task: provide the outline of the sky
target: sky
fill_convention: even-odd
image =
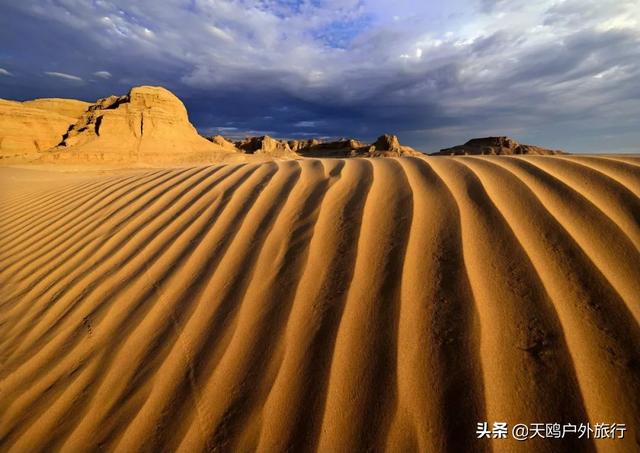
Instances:
[[[192,122],[201,133],[237,137],[266,134],[283,138],[352,137],[370,141],[383,133],[397,133],[402,143],[428,152],[463,143],[473,137],[508,135],[521,142],[574,152],[640,152],[640,0],[449,0],[445,2],[399,0],[0,0],[0,98],[21,100],[42,97],[68,97],[91,101],[113,94],[124,94],[135,85],[163,85],[180,97],[186,105]]]

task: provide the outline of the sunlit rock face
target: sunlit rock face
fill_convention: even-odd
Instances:
[[[0,158],[26,157],[51,148],[57,145],[63,140],[63,136],[87,109],[91,104],[76,100],[51,98],[53,99],[39,99],[23,102],[0,100]]]
[[[88,109],[68,132],[60,144],[53,152],[51,158],[56,159],[70,159],[139,162],[152,163],[156,162],[207,161],[215,158],[217,153],[231,151],[200,136],[189,120],[185,106],[175,95],[161,87],[141,86],[133,88],[126,96],[112,96],[100,99]]]

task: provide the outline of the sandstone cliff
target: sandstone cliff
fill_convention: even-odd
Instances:
[[[297,159],[305,157],[393,157],[423,154],[400,144],[397,136],[385,134],[370,145],[354,139],[342,139],[326,142],[318,139],[302,140],[278,140],[266,135],[232,142],[219,135],[207,138],[200,136],[189,120],[185,106],[173,93],[161,87],[141,86],[132,88],[127,95],[104,97],[91,104],[82,101],[59,99],[40,99],[22,102],[0,100],[0,158],[6,165],[31,161],[79,164],[86,163],[103,163],[122,165],[204,164],[225,161],[260,161],[278,159]]]
[[[122,163],[144,163],[148,164],[167,163],[213,162],[219,160],[232,151],[201,137],[189,121],[186,109],[182,102],[171,92],[161,87],[142,86],[133,88],[126,96],[112,96],[101,99],[91,106],[70,129],[61,142],[47,157],[48,160],[59,160],[102,161]]]
[[[23,106],[51,112],[64,116],[76,119],[77,120],[89,107],[91,103],[73,99],[49,98],[42,98],[25,101],[22,102]]]
[[[0,99],[0,159],[10,159],[23,158],[30,159],[37,158],[37,153],[55,146],[61,142],[64,135],[72,124],[74,124],[90,104],[82,101],[63,99],[40,99],[22,102],[4,100]]]

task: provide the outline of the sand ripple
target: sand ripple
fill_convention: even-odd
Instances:
[[[592,451],[594,447],[633,452],[640,444],[640,159],[624,157],[496,157],[309,160],[157,170],[96,176],[44,188],[26,184],[0,197],[0,451],[246,451],[485,451],[491,443],[475,439],[476,422],[625,422],[629,430],[624,441],[533,440],[516,445],[509,440],[493,441],[495,451]]]

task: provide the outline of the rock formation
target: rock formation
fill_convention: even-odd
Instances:
[[[22,102],[23,106],[52,112],[56,114],[72,118],[76,120],[88,109],[91,103],[73,99],[49,98],[41,98],[32,100],[24,101]]]
[[[369,145],[360,141],[353,139],[340,139],[335,141],[325,142],[316,139],[312,140],[302,141],[291,140],[288,143],[292,150],[305,157],[338,157],[342,158],[351,157],[397,157],[407,155],[423,155],[409,147],[400,145],[398,138],[394,135],[386,134],[379,137],[373,145]]]
[[[234,143],[228,140],[222,136],[220,135],[216,135],[209,138],[210,137],[204,137],[206,138],[212,142],[228,150],[233,151],[238,151]]]
[[[401,147],[397,136],[388,134],[383,134],[385,135],[380,136],[373,145],[376,147],[376,150],[383,151],[400,151]]]
[[[389,134],[385,134],[379,137],[368,152],[371,156],[378,157],[396,157],[410,155],[416,156],[417,155],[423,155],[419,152],[410,147],[401,145],[397,136]]]
[[[224,153],[234,152],[200,136],[189,121],[186,109],[182,102],[171,92],[161,87],[141,86],[133,88],[126,96],[112,96],[100,99],[87,110],[65,135],[61,143],[51,153],[51,159],[69,159],[85,161],[95,161],[146,163],[168,163],[212,162],[220,159]]]
[[[272,157],[273,158],[283,158],[287,159],[300,157],[289,147],[289,144],[285,141],[275,139],[267,135],[263,136],[249,137],[243,140],[235,142],[235,146],[242,152],[248,154],[253,154]]]
[[[311,147],[320,145],[324,142],[318,139],[310,139],[308,140],[290,140],[287,142],[292,151],[297,152],[300,150],[307,149]]]
[[[369,147],[357,140],[351,139],[342,139],[326,142],[315,139],[314,140],[302,141],[297,142],[293,141],[296,152],[306,157],[330,157],[341,158],[354,157],[365,154]]]
[[[477,138],[470,140],[464,144],[450,148],[443,149],[430,155],[524,155],[545,155],[566,154],[562,151],[558,150],[553,150],[531,145],[521,144],[511,138],[504,136],[496,137]]]
[[[22,102],[4,100],[0,99],[0,159],[22,158],[37,158],[37,153],[55,146],[60,143],[65,133],[91,104],[82,101],[63,99],[40,99]]]
[[[200,136],[189,121],[186,107],[173,93],[161,87],[141,86],[132,88],[127,95],[103,97],[92,104],[76,100],[54,99],[40,99],[22,102],[0,100],[0,157],[3,163],[37,162],[94,163],[102,162],[120,165],[202,164],[229,161],[296,159],[304,157],[392,157],[423,154],[400,144],[397,136],[386,134],[380,137],[371,145],[352,139],[340,139],[326,142],[318,139],[300,140],[279,140],[268,136],[250,137],[234,142],[219,135],[208,137]]]

